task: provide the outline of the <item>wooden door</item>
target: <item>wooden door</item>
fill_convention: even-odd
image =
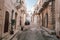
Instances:
[[[46,27],[48,27],[48,14],[46,14]]]
[[[6,11],[5,18],[4,30],[4,33],[8,32],[9,20],[9,13],[10,12]]]

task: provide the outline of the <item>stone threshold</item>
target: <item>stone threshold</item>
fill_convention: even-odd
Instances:
[[[47,29],[49,28],[42,27],[42,29],[43,29],[47,32],[49,33],[47,34],[55,35],[56,35],[56,34],[55,30]]]
[[[12,40],[14,37],[19,31],[20,30],[17,30],[13,33],[15,34],[10,35],[8,39],[6,40]]]

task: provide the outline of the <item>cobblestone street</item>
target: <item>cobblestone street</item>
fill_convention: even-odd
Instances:
[[[60,0],[0,0],[0,40],[60,40]]]
[[[18,40],[59,40],[55,37],[57,36],[51,35],[50,35],[45,31],[40,28],[39,27],[39,31],[38,28],[34,27],[29,29],[25,31],[24,31],[20,34],[18,34],[17,39]]]

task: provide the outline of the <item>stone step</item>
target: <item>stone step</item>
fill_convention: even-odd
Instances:
[[[55,30],[51,30],[47,28],[43,27],[41,28],[43,29],[49,33],[49,34],[54,35],[56,34]]]
[[[57,35],[52,35],[50,34],[46,31],[42,29],[41,30],[41,31],[44,37],[48,38],[50,40],[58,40],[56,36]]]

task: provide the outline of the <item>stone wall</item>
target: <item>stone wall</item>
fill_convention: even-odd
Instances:
[[[42,23],[44,27],[51,29],[53,29],[52,18],[53,14],[52,16],[52,10],[51,12],[52,8],[51,10],[51,5],[47,5],[49,6],[43,10],[42,13],[43,14],[42,17],[43,15],[42,20],[43,23]]]
[[[15,15],[16,11],[18,15],[19,14],[20,16],[20,12],[18,12],[17,11],[12,1],[10,0],[0,0],[0,6],[1,4],[0,9],[0,36],[3,37],[7,37],[8,36],[11,29],[10,30],[11,26],[11,20],[12,10],[14,10],[13,19],[15,19]],[[4,33],[4,29],[5,17],[6,11],[10,12],[9,13],[9,21],[8,32]],[[20,22],[19,16],[18,19]],[[16,24],[17,27],[16,28],[18,27]],[[13,0],[13,1],[14,1],[15,0]],[[19,23],[18,22],[18,24],[19,24]],[[16,29],[15,28],[15,30],[16,30]],[[15,26],[15,25],[14,25],[14,26]]]
[[[56,21],[55,28],[57,36],[59,36],[60,38],[60,0],[55,0],[55,17]]]
[[[0,0],[0,38],[2,36],[2,32],[3,22],[3,14],[4,16],[3,11],[3,7],[4,1],[2,0]]]

